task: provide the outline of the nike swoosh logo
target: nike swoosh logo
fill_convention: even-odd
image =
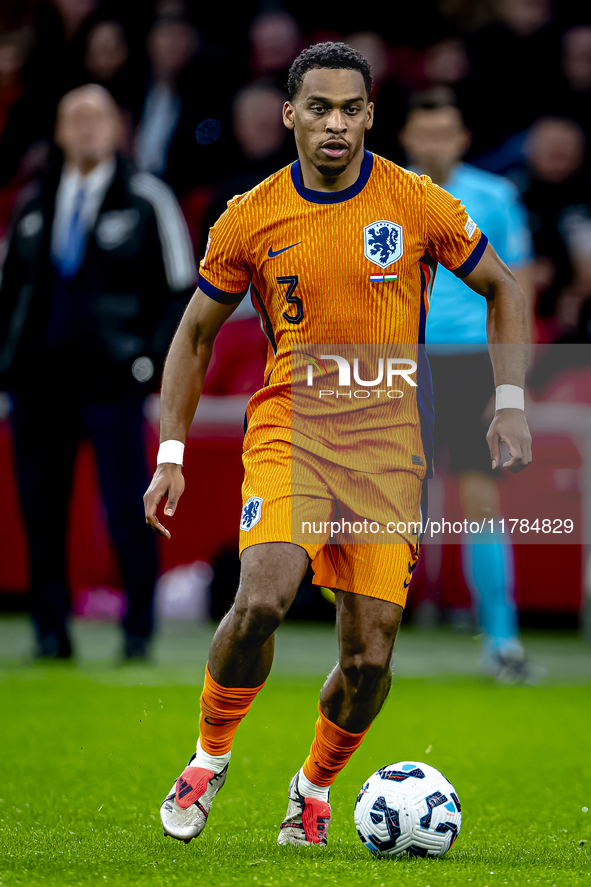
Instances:
[[[241,718],[233,718],[226,721],[216,721],[212,720],[207,717],[204,718],[205,723],[212,726],[226,726],[227,724],[237,720],[241,720]]]
[[[406,588],[410,585],[410,578],[407,583],[406,579],[403,584],[405,589]]]
[[[299,242],[288,246],[274,252],[270,247],[268,253],[268,257],[273,258],[277,256],[283,252],[295,247],[296,246],[301,244],[303,242]]]

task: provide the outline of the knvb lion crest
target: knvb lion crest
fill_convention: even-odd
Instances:
[[[240,529],[248,532],[252,527],[260,521],[261,517],[261,510],[263,499],[259,497],[253,496],[248,499],[243,508],[240,524]]]
[[[370,224],[364,228],[364,253],[367,259],[384,269],[399,259],[403,253],[403,233],[402,226],[387,220],[381,220]]]

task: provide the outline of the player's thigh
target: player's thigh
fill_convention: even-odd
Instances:
[[[307,568],[309,558],[313,559],[324,542],[325,537],[306,540],[293,536],[293,523],[298,521],[297,515],[308,515],[328,525],[334,510],[333,499],[313,459],[288,441],[263,439],[247,446],[243,456],[245,475],[242,491],[243,505],[240,524],[241,580],[234,607],[239,611],[258,610],[262,619],[266,612],[270,618],[276,618],[288,610]],[[294,491],[294,463],[297,463],[297,489]]]
[[[335,590],[335,599],[337,615],[337,628],[339,644],[339,662],[345,669],[356,666],[360,668],[375,667],[379,669],[389,665],[396,636],[403,615],[403,607],[393,602],[351,592]]]
[[[294,446],[289,441],[277,440],[261,441],[247,447],[243,455],[243,462],[245,471],[242,493],[243,505],[240,524],[239,548],[241,557],[251,547],[269,543],[293,543],[303,548],[312,560],[330,533],[329,526],[334,510],[333,498],[313,457]],[[299,526],[304,519],[313,527],[322,527],[327,532],[303,534],[299,532],[294,533],[294,526]]]
[[[270,542],[251,546],[242,553],[240,581],[235,603],[236,610],[246,610],[256,609],[282,619],[293,601],[307,568],[309,560],[307,552],[299,546],[288,542]]]
[[[424,507],[424,482],[415,473],[398,471],[375,475],[350,471],[335,492],[341,519],[352,531],[342,544],[330,545],[321,549],[312,564],[317,584],[396,604],[404,608],[412,575],[417,562]]]

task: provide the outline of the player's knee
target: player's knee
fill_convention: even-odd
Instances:
[[[234,607],[234,620],[238,637],[244,638],[251,637],[265,638],[271,635],[284,619],[288,608],[282,600],[252,599],[236,600]]]
[[[350,693],[364,697],[371,696],[378,688],[383,687],[385,683],[389,686],[391,682],[390,657],[376,656],[360,654],[341,661],[341,669]]]

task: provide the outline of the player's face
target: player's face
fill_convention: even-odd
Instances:
[[[470,144],[470,137],[456,108],[450,107],[430,110],[419,109],[411,113],[407,123],[401,134],[401,142],[412,164],[429,171],[433,166],[448,168],[460,160]]]
[[[294,130],[298,153],[306,158],[322,176],[331,178],[340,176],[349,166],[354,159],[361,156],[365,131],[371,128],[373,121],[373,105],[368,99],[362,75],[357,70],[319,68],[308,71],[304,76],[302,86],[292,102],[284,104],[283,117],[286,127]]]

